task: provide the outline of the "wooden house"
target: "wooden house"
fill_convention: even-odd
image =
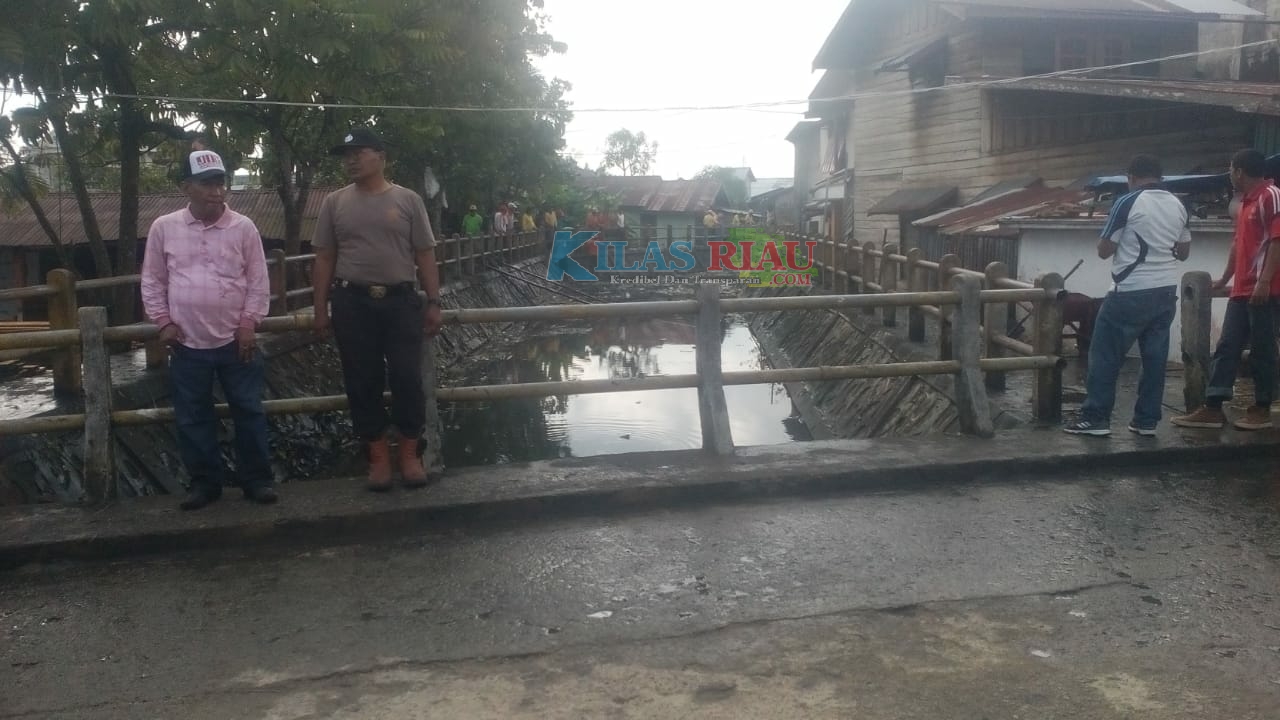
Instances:
[[[1254,144],[1261,133],[1276,131],[1274,86],[1249,85],[1236,79],[1205,80],[1207,64],[1201,62],[1202,39],[1221,35],[1204,29],[1265,19],[1263,13],[1232,0],[852,0],[815,58],[813,67],[826,71],[810,99],[810,120],[795,129],[797,194],[813,209],[816,189],[836,183],[844,184],[823,209],[832,236],[912,244],[912,222],[945,208],[966,204],[1007,178],[1033,174],[1052,186],[1067,185],[1093,175],[1116,173],[1135,152],[1150,152],[1162,158],[1169,172],[1222,169],[1233,150]],[[816,151],[818,176],[803,188],[801,166],[813,163]],[[1082,75],[1055,75],[1069,70],[1110,67]]]

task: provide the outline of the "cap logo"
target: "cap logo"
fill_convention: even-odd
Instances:
[[[225,172],[225,168],[222,158],[216,153],[209,151],[198,151],[191,153],[189,159],[190,171],[192,175],[210,171],[214,171]]]
[[[354,140],[354,136],[351,134],[349,134],[345,136],[344,142],[351,142]]]

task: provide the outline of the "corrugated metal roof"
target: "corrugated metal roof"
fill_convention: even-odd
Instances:
[[[623,176],[598,175],[590,177],[585,177],[580,180],[590,188],[617,196],[620,207],[642,209],[647,207],[651,198],[663,181],[660,176]]]
[[[941,0],[939,4],[962,16],[1053,18],[1073,17],[1083,19],[1112,18],[1135,18],[1176,21],[1209,21],[1220,18],[1261,18],[1264,14],[1234,0]],[[851,0],[814,58],[812,65],[813,69],[827,69],[851,66],[858,48],[863,45],[867,34],[881,32],[886,12],[895,4],[881,0]]]
[[[714,206],[725,203],[722,197],[722,185],[717,179],[684,180],[664,181],[646,209],[651,212],[670,213],[702,213]]]
[[[1025,79],[1000,83],[999,89],[1029,90],[1143,99],[1179,103],[1227,107],[1241,112],[1274,115],[1280,115],[1280,85],[1231,81],[1201,81],[1149,79],[1055,78]]]
[[[941,212],[914,222],[914,226],[936,228],[941,235],[958,235],[969,234],[980,228],[995,225],[1001,218],[1034,214],[1043,209],[1077,203],[1092,197],[1090,192],[1065,188],[1046,187],[1041,183],[1023,189],[1015,190],[974,203]]]
[[[907,188],[898,190],[876,203],[867,211],[867,215],[894,215],[910,213],[924,213],[933,212],[954,202],[958,192],[957,186],[939,186],[941,187]]]
[[[247,190],[229,192],[228,206],[253,220],[265,239],[283,239],[285,234],[284,214],[279,195],[273,190]],[[0,213],[0,247],[46,247],[52,245],[30,208],[23,203],[13,214]],[[46,215],[67,244],[76,245],[88,242],[75,196],[64,194],[49,194],[40,200]],[[188,201],[184,194],[140,195],[138,225],[140,238],[145,236],[150,226],[158,217],[184,208]],[[120,202],[118,193],[92,193],[91,199],[97,221],[104,237],[114,240],[119,232]],[[312,189],[303,212],[302,237],[307,240],[312,234],[322,201],[333,190],[327,189]]]
[[[676,213],[702,212],[722,202],[721,183],[715,179],[665,180],[656,176],[598,176],[589,180],[589,184],[595,189],[609,193],[619,198],[619,207],[649,212]]]
[[[944,0],[943,5],[963,6],[967,8],[1008,9],[1058,14],[1068,13],[1119,14],[1145,15],[1160,14],[1172,17],[1185,16],[1195,16],[1207,18],[1222,17],[1250,17],[1263,16],[1261,12],[1233,0]]]

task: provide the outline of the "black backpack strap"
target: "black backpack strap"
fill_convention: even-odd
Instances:
[[[1139,243],[1139,253],[1137,259],[1131,264],[1122,269],[1120,272],[1112,274],[1114,283],[1118,286],[1126,280],[1138,266],[1145,262],[1147,258],[1149,250],[1149,246],[1141,236],[1135,232],[1134,235],[1137,239]]]
[[[1126,280],[1139,265],[1146,261],[1149,250],[1149,246],[1141,236],[1135,232],[1134,235],[1137,239],[1139,243],[1139,253],[1137,258],[1134,262],[1117,273],[1112,274],[1113,281],[1118,286]],[[1144,190],[1140,189],[1134,193],[1136,202],[1136,196],[1141,194]]]

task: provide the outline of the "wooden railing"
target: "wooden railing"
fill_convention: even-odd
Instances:
[[[512,263],[539,255],[542,247],[535,232],[507,235],[455,236],[437,241],[436,258],[441,281],[460,280],[494,263]],[[141,276],[137,274],[77,281],[68,269],[56,269],[48,273],[45,284],[0,290],[0,301],[48,299],[49,328],[54,331],[72,331],[78,328],[79,295],[84,292],[140,285]],[[269,316],[283,316],[294,308],[308,306],[313,290],[309,282],[315,254],[286,256],[283,250],[272,250],[267,253],[271,298]],[[78,349],[73,346],[59,347],[53,359],[54,392],[61,394],[78,394],[81,390],[81,361]],[[0,347],[0,360],[20,359],[55,349],[52,345],[17,349]],[[147,367],[157,367],[163,363],[167,351],[153,343],[148,343],[146,359]],[[307,284],[290,289],[290,277],[304,275]]]
[[[437,401],[471,401],[697,387],[704,449],[719,455],[733,454],[734,448],[723,387],[729,385],[934,375],[954,375],[959,423],[964,433],[986,437],[994,433],[983,375],[1013,371],[1060,372],[1064,361],[1057,354],[1037,354],[1026,357],[983,356],[984,335],[982,331],[984,308],[1031,301],[1041,314],[1060,317],[1061,291],[1051,282],[1039,287],[983,290],[978,277],[958,272],[940,290],[853,295],[843,294],[765,298],[721,299],[719,284],[698,285],[696,300],[447,310],[442,314],[446,324],[460,324],[630,317],[694,316],[696,320],[696,370],[695,374],[627,379],[529,383],[447,388],[435,387],[434,342],[426,342],[427,417],[437,418]],[[891,312],[899,308],[934,308],[946,319],[947,353],[937,361],[726,372],[721,367],[721,333],[724,314],[831,309]],[[80,308],[78,328],[0,335],[0,350],[55,346],[84,356],[84,413],[0,421],[0,435],[83,431],[85,496],[90,503],[103,503],[116,497],[116,479],[111,432],[116,427],[170,422],[175,418],[171,408],[113,410],[108,342],[153,340],[159,333],[153,326],[107,327],[104,307]],[[345,395],[266,400],[267,414],[289,414],[341,410],[347,407]],[[264,320],[259,329],[264,332],[308,331],[313,325],[313,315],[298,313]],[[428,449],[437,460],[441,443],[434,423],[428,425]],[[217,408],[221,417],[230,415],[226,405]]]
[[[1043,294],[1033,305],[1021,324],[1016,318],[1017,301],[987,304],[984,311],[982,332],[987,358],[1051,356],[1057,357],[1062,355],[1062,299],[1065,294],[1063,277],[1055,273],[1044,274],[1030,283],[1012,278],[1005,263],[993,262],[982,272],[964,269],[957,255],[947,255],[934,262],[923,259],[918,248],[901,255],[893,243],[880,248],[874,243],[859,244],[784,232],[786,240],[816,244],[813,260],[820,285],[834,292],[855,293],[925,292],[947,287],[955,277],[973,278],[984,290],[1043,290]],[[926,338],[925,317],[932,317],[938,321],[939,359],[946,360],[953,356],[950,310],[943,306],[925,304],[908,308],[908,338],[914,342],[924,342]],[[1033,415],[1038,421],[1059,420],[1062,407],[1062,367],[1039,369],[1033,387]],[[1005,373],[991,372],[986,375],[986,387],[991,390],[1003,390],[1006,385]],[[881,308],[883,325],[893,327],[899,323],[895,307]],[[1031,343],[1009,336],[1011,330],[1030,323]],[[868,315],[876,311],[868,307]]]

